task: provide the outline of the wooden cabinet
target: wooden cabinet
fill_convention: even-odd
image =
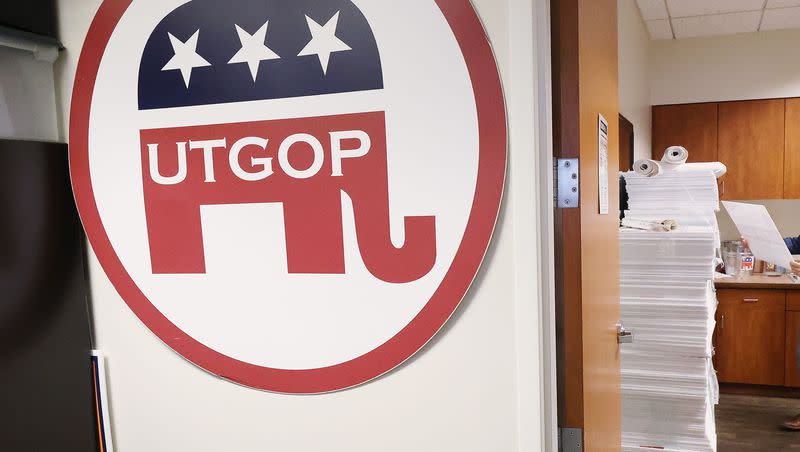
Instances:
[[[653,106],[652,111],[652,157],[659,160],[668,146],[681,145],[689,149],[689,161],[720,161],[728,166],[727,175],[719,180],[721,198],[731,200],[800,199],[800,98]]]
[[[720,382],[780,386],[784,384],[786,302],[784,290],[726,289],[716,292],[719,303],[717,314],[717,329],[715,337],[715,365]]]
[[[796,311],[787,311],[785,318],[785,327],[786,331],[785,346],[785,386],[792,387],[800,387],[800,350],[798,347],[798,341],[800,341],[800,312]]]
[[[800,397],[800,304],[800,289],[782,289],[718,288],[717,293],[719,304],[716,317],[717,324],[714,336],[715,357],[714,362],[720,382],[733,385],[723,386],[723,390],[743,390],[742,384],[749,385],[744,391],[751,394],[774,396],[780,394],[790,394],[794,397]]]
[[[718,161],[718,103],[713,103],[655,106],[652,110],[652,157],[660,161],[666,148],[675,145],[684,146],[689,152],[689,161],[694,162]]]
[[[786,199],[800,199],[800,98],[786,99],[785,134],[784,163],[784,193],[783,197]]]
[[[786,292],[786,311],[800,311],[800,291],[796,291],[792,290]]]
[[[785,381],[784,385],[790,387],[800,387],[800,347],[797,346],[800,341],[800,291],[787,291],[786,298],[785,337]]]
[[[785,109],[785,99],[768,100],[719,103],[718,155],[719,160],[727,165],[728,171],[722,182],[724,187],[721,196],[725,199],[743,200],[764,199],[783,199],[784,153],[785,138],[784,131]]]

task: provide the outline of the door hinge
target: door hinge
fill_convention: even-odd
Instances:
[[[576,157],[571,159],[557,159],[554,164],[554,204],[556,208],[575,208],[579,207],[579,161]]]
[[[559,452],[582,452],[583,448],[582,435],[582,428],[559,428],[558,433],[558,448]]]

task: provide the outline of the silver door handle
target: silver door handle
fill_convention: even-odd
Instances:
[[[632,331],[627,331],[623,324],[617,324],[617,341],[619,344],[632,343],[634,342],[634,336]]]

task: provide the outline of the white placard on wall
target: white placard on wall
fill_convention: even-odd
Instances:
[[[598,123],[598,175],[599,213],[602,215],[609,213],[609,184],[608,161],[608,123],[602,114],[598,114]]]

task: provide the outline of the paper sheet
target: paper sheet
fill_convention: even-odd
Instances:
[[[722,201],[725,207],[742,236],[746,239],[751,250],[756,258],[770,262],[788,269],[793,259],[784,241],[767,210],[763,205]]]

